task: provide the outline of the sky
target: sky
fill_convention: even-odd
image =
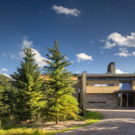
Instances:
[[[105,73],[109,62],[116,62],[117,68],[117,73],[131,73],[135,72],[135,0],[0,0],[0,73],[13,74],[19,66],[23,56],[22,48],[27,47],[31,47],[35,54],[35,62],[42,68],[47,64],[42,60],[46,59],[47,48],[53,46],[56,39],[59,43],[60,51],[68,57],[65,57],[73,63],[67,69],[73,73],[81,73],[85,71],[89,73]]]

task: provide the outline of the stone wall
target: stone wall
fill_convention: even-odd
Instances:
[[[118,108],[119,106],[119,100],[117,94],[114,93],[110,94],[88,94],[88,93],[84,96],[86,96],[85,100],[86,104],[86,107],[87,109],[92,108],[90,109],[94,108],[98,109],[103,108],[111,108],[109,109],[114,108]]]

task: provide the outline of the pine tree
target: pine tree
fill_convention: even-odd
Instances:
[[[12,85],[11,80],[8,78],[6,78],[1,75],[0,76],[0,127],[3,126],[7,125],[12,121],[13,123],[14,116],[15,102],[14,98],[15,100],[15,94],[16,90]]]
[[[42,91],[39,89],[41,89],[42,81],[40,77],[40,75],[39,68],[37,64],[35,64],[34,55],[35,55],[32,50],[31,48],[24,48],[24,54],[23,61],[22,61],[20,66],[17,70],[17,71],[13,76],[13,77],[15,80],[14,84],[18,89],[16,104],[16,114],[18,117],[18,118],[20,121],[25,120],[33,120],[37,119],[40,111],[42,107],[44,107],[45,102],[42,99]]]
[[[77,101],[73,94],[75,91],[73,87],[73,83],[71,79],[72,76],[70,72],[69,72],[65,69],[69,64],[70,66],[70,62],[65,59],[67,58],[63,55],[61,53],[57,44],[57,42],[55,42],[55,44],[53,48],[48,48],[49,53],[46,55],[48,59],[47,61],[48,65],[48,66],[45,67],[46,75],[48,79],[45,84],[45,95],[47,95],[47,104],[46,109],[47,115],[48,115],[56,121],[56,124],[58,124],[58,121],[61,120],[65,120],[71,118],[78,118],[78,116],[79,110]]]

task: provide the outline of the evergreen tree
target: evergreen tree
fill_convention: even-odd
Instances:
[[[42,99],[42,93],[40,89],[41,89],[42,81],[40,77],[40,75],[39,68],[37,64],[35,64],[34,55],[35,55],[32,50],[31,48],[24,48],[24,54],[23,61],[22,61],[20,66],[17,70],[17,71],[13,76],[13,77],[15,80],[14,85],[18,88],[16,104],[16,114],[18,117],[18,118],[20,121],[25,120],[34,120],[38,118],[38,116],[40,113],[41,108],[44,107],[45,102]]]
[[[12,121],[13,121],[14,117],[15,103],[15,93],[16,89],[12,86],[12,84],[10,80],[12,80],[1,75],[0,76],[0,127],[8,124]]]
[[[49,53],[47,55],[48,61],[47,59],[48,66],[45,67],[46,75],[48,79],[47,80],[45,83],[45,95],[47,95],[47,100],[46,109],[47,115],[54,119],[56,121],[56,125],[57,124],[59,120],[65,120],[71,118],[78,118],[78,116],[79,110],[77,101],[73,94],[75,92],[73,87],[73,83],[71,79],[72,76],[70,72],[69,72],[65,69],[69,64],[70,66],[70,62],[66,60],[66,57],[62,55],[57,44],[57,42],[55,42],[55,44],[53,48],[48,48]]]

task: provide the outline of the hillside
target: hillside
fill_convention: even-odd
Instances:
[[[0,74],[0,81],[11,81],[13,79],[9,76],[8,78],[8,75],[2,74]]]

